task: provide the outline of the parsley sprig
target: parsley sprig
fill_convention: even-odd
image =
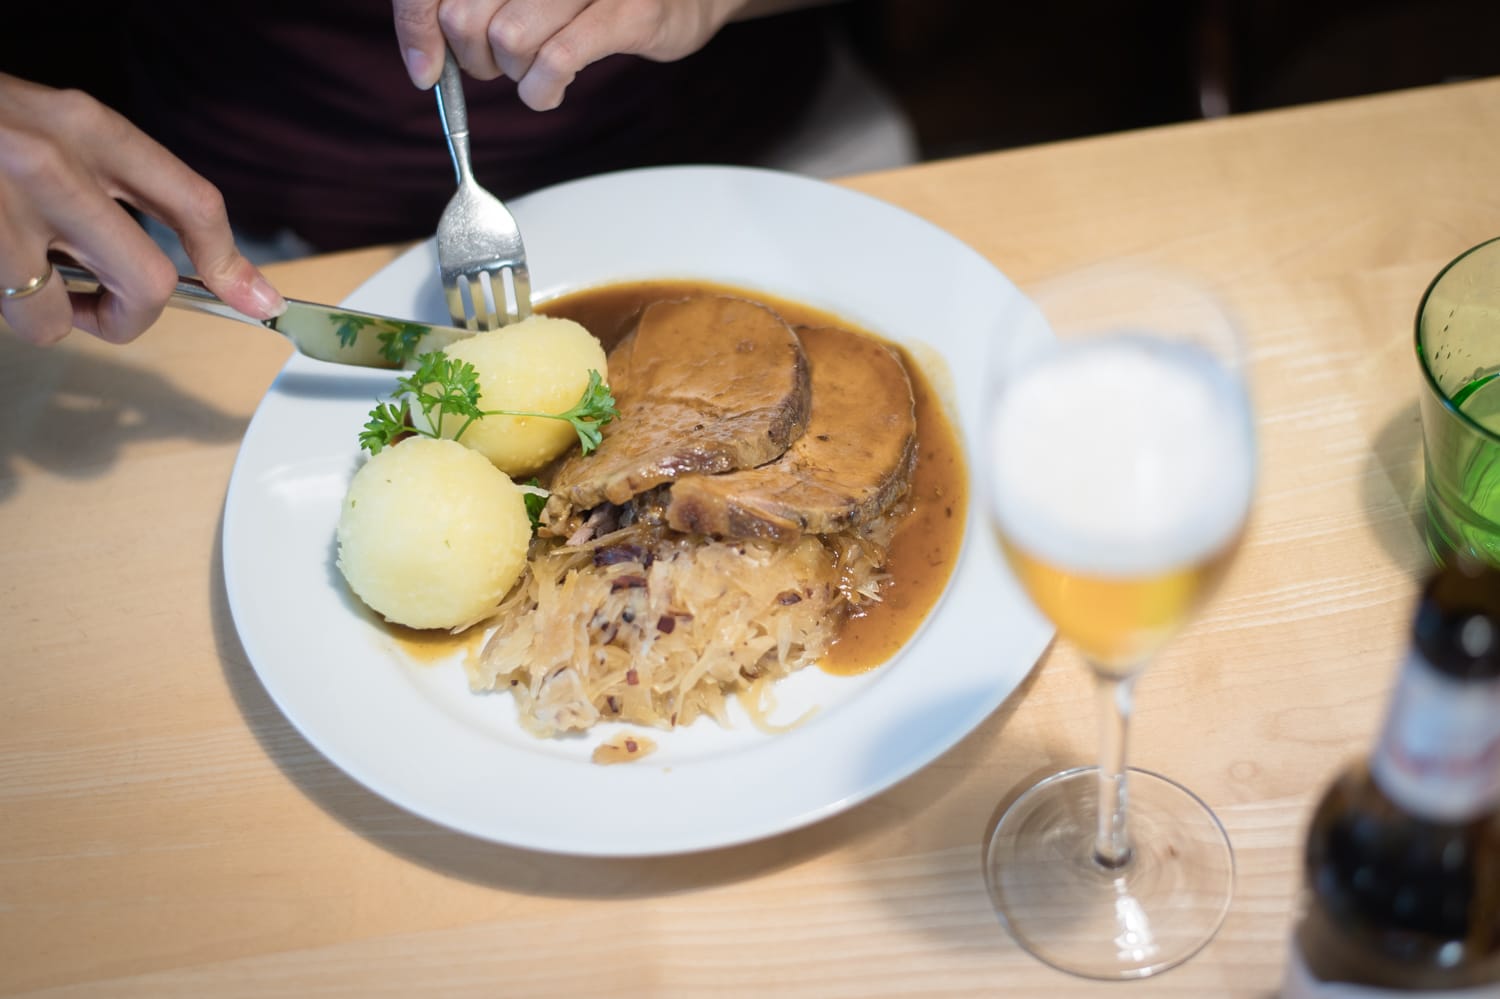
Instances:
[[[442,436],[445,416],[463,420],[451,437],[456,440],[477,420],[489,416],[514,416],[565,420],[572,425],[585,455],[597,448],[602,440],[602,427],[619,415],[612,392],[596,370],[589,370],[589,382],[578,402],[564,413],[549,413],[509,410],[482,410],[477,371],[470,363],[448,357],[443,351],[433,351],[421,356],[416,370],[397,381],[397,389],[391,394],[395,402],[377,402],[360,434],[358,443],[373,455],[406,435]],[[423,419],[419,421],[412,418],[414,411],[420,411]]]

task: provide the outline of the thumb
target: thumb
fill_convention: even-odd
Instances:
[[[430,89],[437,81],[442,71],[445,39],[437,19],[439,0],[392,0],[395,31],[409,77],[419,89]]]
[[[257,319],[271,319],[285,312],[287,305],[282,296],[259,270],[235,249],[226,255],[218,257],[207,263],[194,263],[204,283],[225,302],[240,312]]]

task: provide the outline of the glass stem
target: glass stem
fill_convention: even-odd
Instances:
[[[1098,775],[1098,809],[1094,856],[1096,862],[1109,869],[1118,869],[1130,862],[1131,848],[1127,825],[1127,800],[1126,751],[1128,727],[1132,709],[1135,672],[1123,675],[1095,669],[1095,687],[1099,698],[1100,752]]]

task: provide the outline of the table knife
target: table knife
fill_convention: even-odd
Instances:
[[[285,336],[299,352],[322,361],[366,367],[397,368],[417,354],[445,348],[457,340],[473,336],[474,331],[373,314],[351,309],[288,298],[286,312],[264,322],[241,313],[217,297],[196,277],[180,276],[167,305],[265,327]],[[57,263],[56,269],[70,292],[95,293],[102,287],[97,277],[84,268]]]

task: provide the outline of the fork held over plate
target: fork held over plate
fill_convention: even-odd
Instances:
[[[436,235],[439,270],[454,325],[488,331],[526,317],[531,313],[529,277],[521,235],[513,216],[501,201],[477,183],[472,171],[466,106],[461,73],[452,52],[448,50],[436,94],[459,187],[442,214]]]

